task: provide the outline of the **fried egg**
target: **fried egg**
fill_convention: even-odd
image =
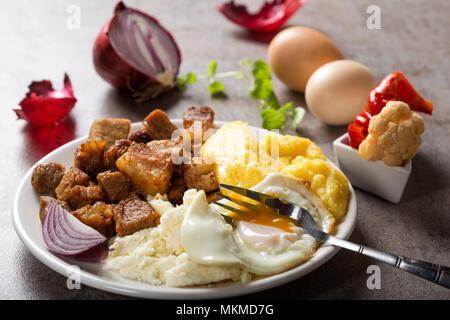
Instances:
[[[312,257],[317,248],[317,241],[305,232],[291,220],[272,211],[266,209],[240,214],[233,213],[213,204],[208,205],[205,192],[199,192],[188,208],[181,227],[181,239],[184,249],[191,259],[197,263],[206,265],[223,266],[237,265],[255,275],[269,275],[279,273],[289,269],[306,261]],[[332,231],[334,223],[334,217],[323,203],[310,189],[307,183],[299,179],[277,173],[271,173],[262,181],[253,187],[252,190],[272,195],[303,207],[309,211],[320,228],[328,233]],[[232,218],[233,224],[226,223],[222,213]],[[223,198],[222,202],[233,205]]]

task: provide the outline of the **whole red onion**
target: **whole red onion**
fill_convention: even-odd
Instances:
[[[161,93],[175,86],[181,62],[181,53],[173,37],[166,29],[162,27],[156,19],[147,14],[132,8],[126,7],[123,2],[119,2],[115,8],[113,17],[103,27],[94,44],[93,55],[94,65],[97,72],[103,79],[115,87],[130,89],[137,101],[143,101],[154,98]]]

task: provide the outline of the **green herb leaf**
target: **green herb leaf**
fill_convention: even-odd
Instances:
[[[279,129],[284,128],[284,126],[286,119],[283,113],[278,110],[277,110],[270,108],[269,109],[265,109],[261,111],[261,114],[263,121],[262,125],[264,129],[269,129],[267,130],[275,129]]]
[[[264,79],[260,78],[254,80],[253,85],[250,89],[250,95],[254,98],[260,100],[268,100],[270,97],[272,93],[272,84],[270,80],[271,79]]]
[[[262,111],[267,109],[271,109],[272,108],[267,102],[263,101],[262,103],[261,101],[260,110]]]
[[[253,63],[252,68],[252,73],[255,79],[265,79],[269,80],[271,79],[271,75],[269,67],[265,61],[261,60],[257,60]]]
[[[280,108],[279,111],[283,113],[283,114],[288,111],[291,111],[293,108],[293,103],[291,102],[289,102],[287,103]]]
[[[197,79],[197,75],[195,73],[189,72],[191,73],[187,73],[186,76],[177,76],[177,88],[181,91],[186,89],[186,85],[189,84],[193,84],[195,83]]]
[[[208,89],[211,94],[212,95],[216,95],[222,93],[225,89],[224,85],[219,81],[215,80],[213,81],[211,81],[208,87]]]
[[[292,126],[295,130],[297,128],[303,119],[305,114],[305,109],[301,107],[298,107],[294,109],[291,116]]]
[[[212,78],[215,75],[217,66],[217,62],[216,60],[212,60],[209,65],[208,72],[208,78]]]
[[[267,102],[270,106],[271,107],[275,109],[279,109],[280,107],[278,100],[274,92],[272,91],[269,96]]]
[[[188,74],[187,72],[186,79],[186,83],[188,84],[192,84],[196,83],[197,79],[197,75],[195,73],[189,72]]]

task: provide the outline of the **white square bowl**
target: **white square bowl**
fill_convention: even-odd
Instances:
[[[374,194],[384,199],[393,203],[398,203],[400,200],[410,175],[412,166],[410,160],[403,166],[389,166],[380,161],[368,161],[359,156],[359,151],[350,147],[348,134],[346,133],[333,142],[333,147],[341,170],[347,177],[352,185],[359,188]]]

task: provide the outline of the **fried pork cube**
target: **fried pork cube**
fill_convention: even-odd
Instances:
[[[78,185],[76,185],[69,190],[66,194],[68,196],[66,200],[69,204],[72,209],[78,209],[87,205],[92,204],[105,198],[105,195],[103,190],[100,186],[96,185],[91,185],[87,187]]]
[[[72,212],[73,215],[83,223],[93,228],[103,235],[108,238],[112,237],[116,234],[115,230],[114,213],[114,209],[115,205],[109,204],[99,201],[92,205],[86,205],[79,209]]]
[[[158,157],[165,158],[170,160],[174,158],[180,158],[181,160],[182,155],[182,151],[181,140],[176,141],[168,140],[153,140],[145,145],[150,149],[151,153]]]
[[[166,193],[170,184],[173,168],[173,162],[164,154],[153,151],[145,145],[141,144],[137,144],[129,148],[126,153],[119,158],[116,162],[117,168],[129,178],[130,178],[136,191],[144,196],[150,195],[153,196],[158,193],[162,194]]]
[[[207,107],[203,107],[199,108],[191,107],[183,113],[183,126],[191,138],[192,151],[196,152],[195,151],[196,148],[200,149],[202,144],[214,133],[214,112],[211,108]]]
[[[64,175],[65,167],[57,163],[49,163],[45,164],[40,164],[35,167],[33,171],[31,179],[31,183],[35,191],[39,193],[47,194],[51,195],[55,195],[55,190],[61,181]]]
[[[177,128],[169,119],[167,114],[163,111],[159,109],[155,109],[145,118],[143,124],[152,140],[156,140],[171,139],[172,133]]]
[[[206,159],[202,159],[201,163],[196,163],[193,161],[188,164],[184,164],[184,169],[183,176],[185,185],[189,189],[193,188],[199,190],[203,190],[206,192],[212,191],[218,189],[218,183],[214,171],[214,163]]]
[[[102,188],[91,181],[88,175],[79,169],[72,166],[63,177],[55,192],[58,200],[67,201],[72,209],[78,209],[88,204],[92,204],[103,199],[104,195]]]
[[[186,187],[184,186],[184,182],[182,178],[174,178],[176,179],[172,179],[171,184],[167,192],[167,198],[172,204],[176,204],[177,205],[182,203],[183,201],[184,192],[186,191]]]
[[[119,171],[113,172],[109,171],[97,174],[97,179],[100,185],[105,192],[107,200],[111,202],[115,202],[126,198],[129,194],[131,187],[131,182],[128,177]]]
[[[78,185],[83,186],[89,186],[90,179],[88,175],[79,169],[72,166],[64,175],[55,191],[57,198],[64,201],[67,200],[67,192],[73,187]]]
[[[140,129],[139,129],[132,133],[131,134],[129,138],[129,140],[137,143],[146,143],[151,141],[152,140],[146,128],[145,127]]]
[[[106,142],[101,140],[95,141],[88,141],[82,144],[76,148],[74,155],[74,167],[78,168],[82,171],[88,174],[91,178],[95,178],[98,173],[104,171],[104,153]]]
[[[117,171],[118,169],[116,165],[116,161],[127,151],[131,144],[131,140],[121,139],[120,140],[116,140],[115,143],[105,150],[103,157],[104,163],[105,168],[110,170]]]
[[[159,214],[154,211],[149,203],[146,201],[141,200],[137,194],[133,194],[126,199],[119,202],[115,207],[114,214],[114,218],[116,225],[116,232],[121,237],[132,234],[140,230],[147,228],[156,226],[159,222]]]
[[[55,198],[48,196],[40,196],[40,206],[39,215],[41,223],[44,223],[44,220],[47,213],[47,209],[51,202],[55,202],[68,211],[70,211],[70,208],[67,202],[55,199]]]
[[[148,143],[147,142],[147,147],[154,153],[159,157],[165,157],[170,160],[174,163],[172,175],[178,177],[182,177],[183,168],[182,163],[183,165],[183,156],[184,152],[182,142],[182,140],[154,140]]]
[[[201,122],[203,131],[206,131],[210,129],[214,128],[214,118],[215,112],[211,108],[207,107],[202,107],[198,108],[194,107],[191,107],[184,112],[183,117],[183,127],[186,129],[190,128],[193,124],[197,121]]]
[[[131,122],[127,119],[117,119],[105,118],[103,119],[98,119],[93,122],[90,129],[88,140],[92,141],[101,140],[106,141],[106,148],[112,145],[117,140],[123,139],[127,139],[131,129]]]

